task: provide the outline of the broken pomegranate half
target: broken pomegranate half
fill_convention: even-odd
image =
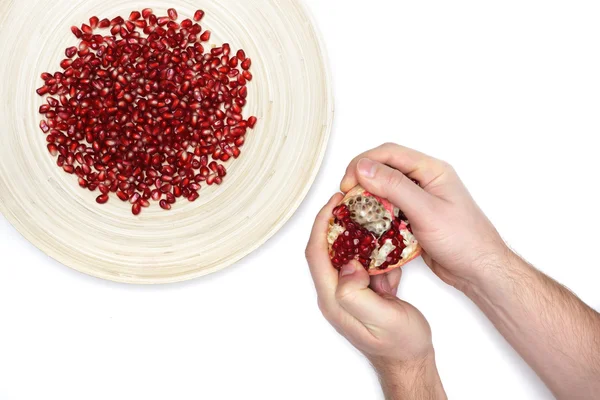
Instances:
[[[329,225],[328,240],[330,256],[333,266],[338,269],[347,264],[353,259],[359,261],[371,275],[379,275],[404,265],[417,257],[422,253],[422,249],[413,234],[409,222],[403,212],[386,200],[367,192],[362,187],[358,186],[349,192],[335,209]]]

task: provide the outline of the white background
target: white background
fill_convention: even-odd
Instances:
[[[381,399],[380,388],[368,364],[320,316],[303,252],[315,213],[336,190],[347,163],[358,153],[387,141],[395,141],[453,162],[474,195],[509,243],[539,268],[568,286],[596,309],[600,308],[600,263],[597,257],[600,218],[598,136],[600,125],[600,4],[596,1],[507,0],[500,2],[475,1],[407,1],[373,0],[366,2],[306,0],[320,25],[329,51],[336,95],[336,123],[323,168],[305,203],[282,231],[258,251],[231,268],[211,276],[186,283],[159,287],[136,287],[106,282],[79,274],[51,260],[23,239],[4,219],[0,219],[0,399],[88,399]],[[432,325],[440,373],[450,399],[546,399],[552,396],[474,306],[459,293],[439,282],[420,260],[407,266],[399,295],[421,309]]]

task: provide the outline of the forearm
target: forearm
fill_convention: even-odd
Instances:
[[[435,358],[433,354],[422,361],[409,364],[397,364],[379,360],[370,360],[378,374],[386,400],[443,400],[447,399],[442,383],[439,376],[435,362]]]
[[[600,393],[600,316],[567,289],[534,268],[513,253],[507,250],[506,254],[499,256],[489,264],[477,281],[466,290],[466,294],[479,306],[500,332],[537,373],[552,391],[558,399],[592,399]]]

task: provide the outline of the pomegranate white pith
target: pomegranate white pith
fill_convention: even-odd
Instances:
[[[422,250],[411,230],[410,224],[402,212],[386,200],[373,195],[365,191],[362,187],[358,186],[349,192],[334,210],[327,237],[332,264],[339,269],[353,259],[359,261],[371,275],[377,275],[402,266],[420,255]]]

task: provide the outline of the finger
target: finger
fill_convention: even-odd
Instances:
[[[376,195],[389,200],[393,204],[400,208],[413,223],[418,224],[419,220],[424,222],[428,212],[432,208],[432,204],[436,199],[409,179],[399,171],[388,166],[368,159],[363,159],[357,164],[358,176],[358,181],[364,189]]]
[[[328,299],[333,299],[337,285],[338,273],[332,266],[329,255],[327,239],[327,233],[329,225],[329,221],[332,216],[332,211],[344,197],[338,193],[332,197],[325,207],[320,211],[315,221],[310,239],[306,249],[306,256],[314,283],[318,294],[323,300]]]
[[[395,144],[388,143],[360,155],[353,159],[349,165],[341,184],[341,190],[345,193],[352,189],[358,183],[357,166],[360,160],[366,158],[388,165],[400,171],[411,178],[419,181],[422,187],[425,187],[448,172],[447,164],[442,161],[409,148]]]
[[[371,282],[370,286],[372,290],[381,295],[389,294],[396,297],[402,274],[402,268],[397,268],[385,274],[374,276],[371,277]]]
[[[354,261],[343,267],[340,272],[336,294],[337,301],[341,307],[351,315],[367,326],[383,326],[390,320],[389,311],[389,302],[374,292],[369,287],[371,281],[367,271],[363,267],[360,263]]]

